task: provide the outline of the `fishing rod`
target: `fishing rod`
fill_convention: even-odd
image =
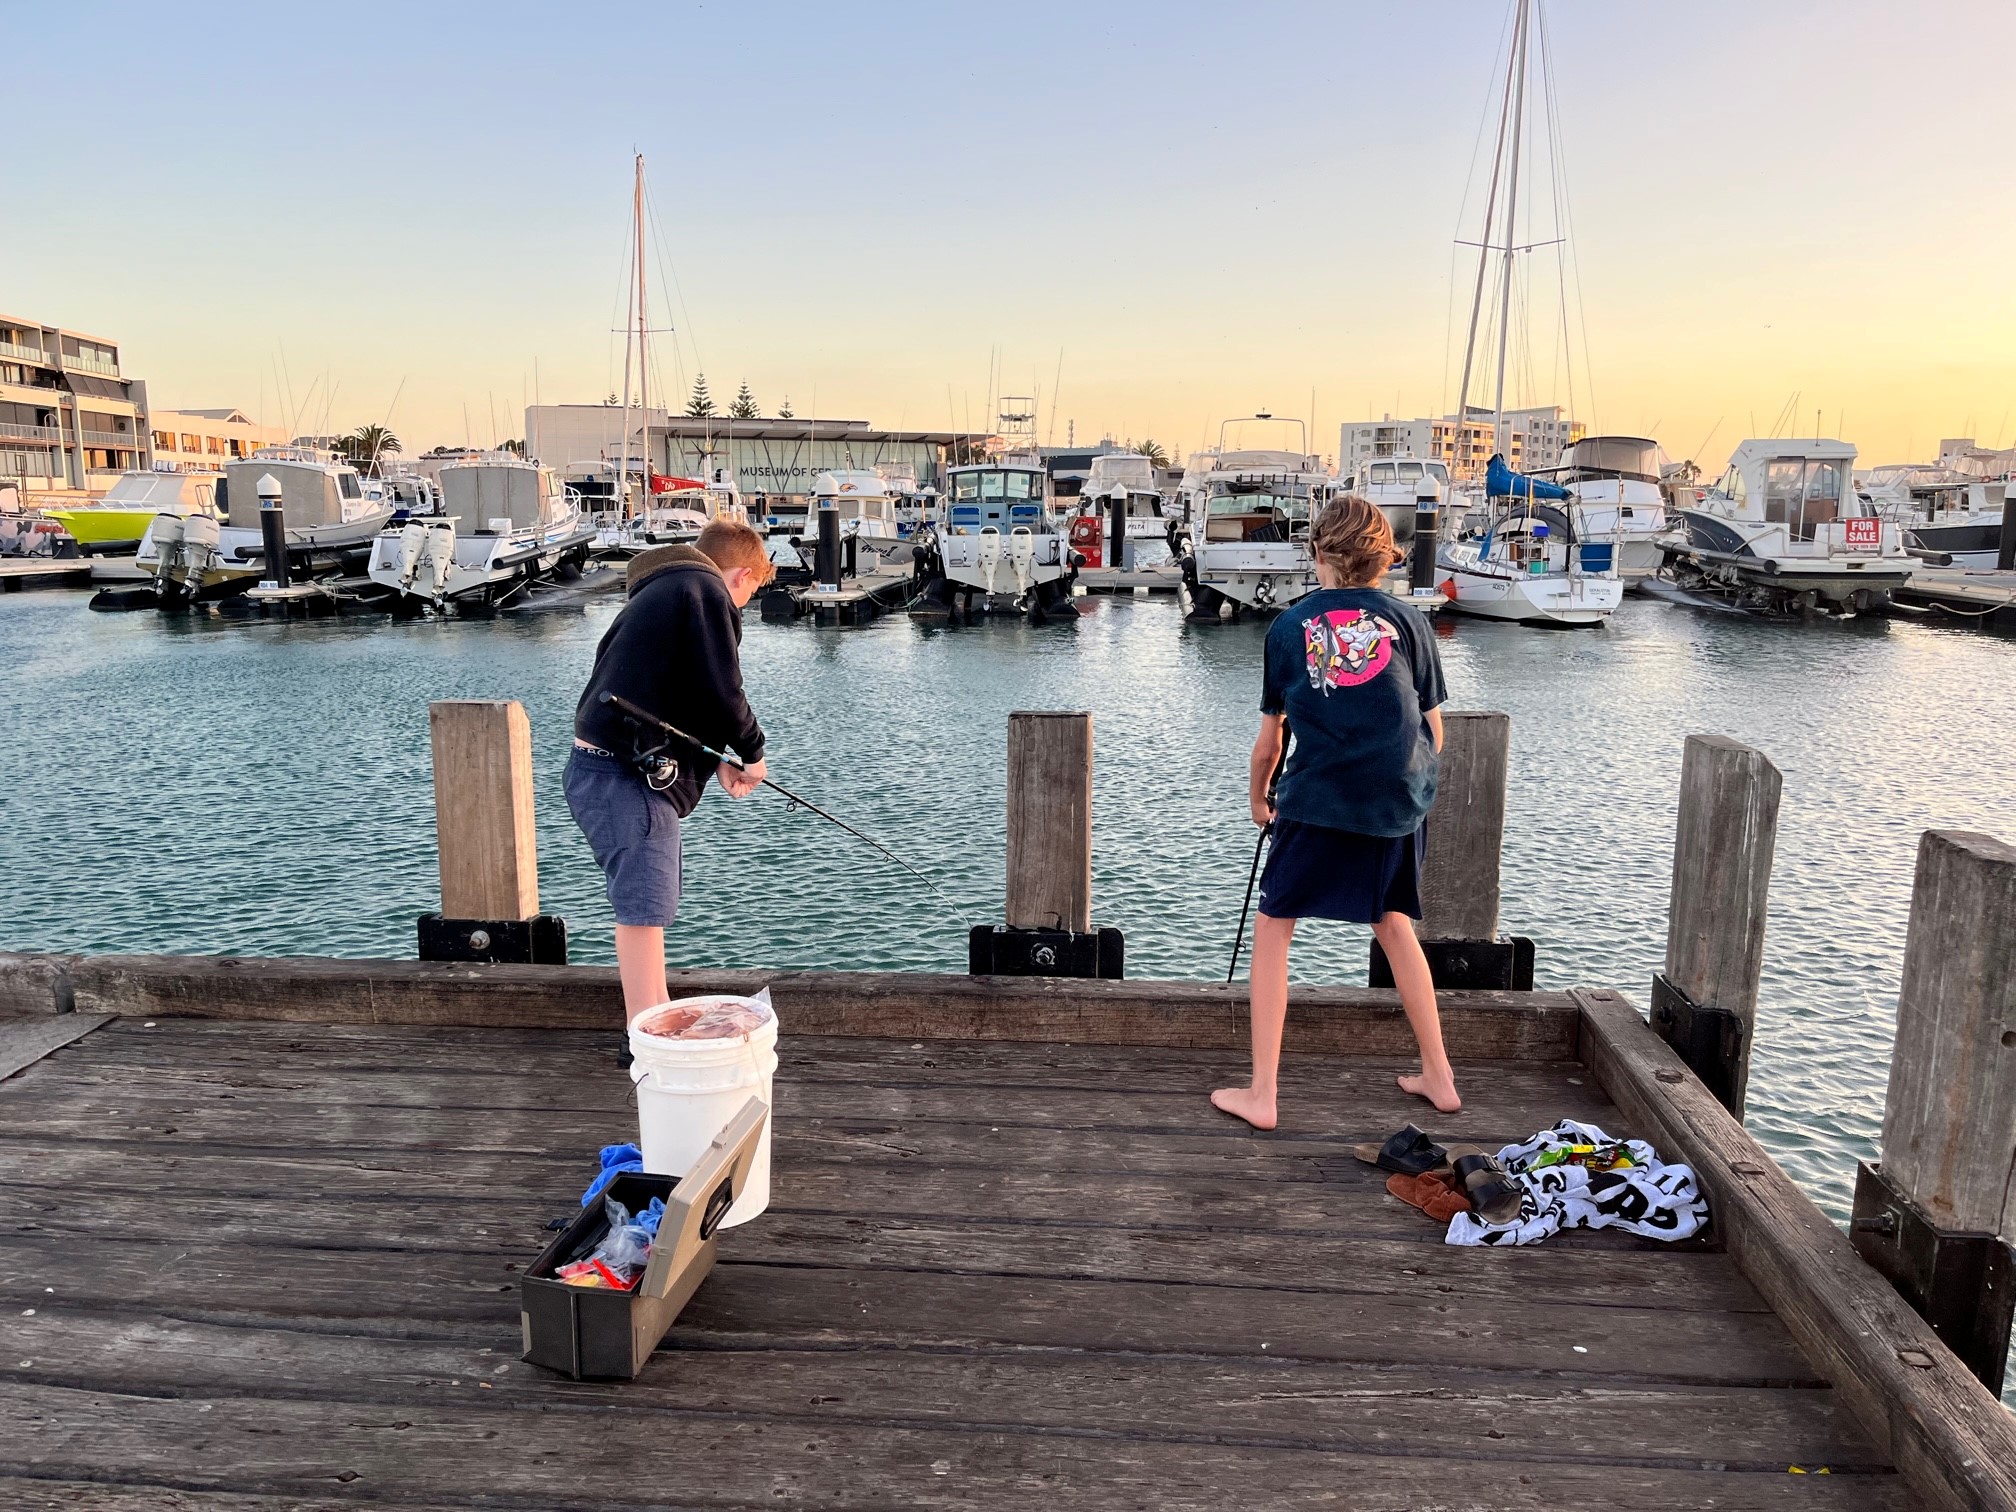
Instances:
[[[801,808],[825,820],[861,841],[929,887],[961,923],[970,927],[970,921],[936,883],[877,841],[801,796],[766,777],[760,785],[773,789],[787,800],[788,811]],[[746,773],[747,767],[741,760],[711,746],[619,695],[604,692],[600,701],[639,725],[652,727],[716,760]],[[645,755],[663,751],[662,742]]]
[[[1227,985],[1233,982],[1242,945],[1246,921],[1251,907],[1263,850],[1274,829],[1274,822],[1261,827],[1256,843],[1252,865],[1226,978]],[[1278,786],[1285,763],[1288,746],[1288,732],[1284,721],[1282,744],[1269,779],[1267,793],[1270,809],[1275,805]]]

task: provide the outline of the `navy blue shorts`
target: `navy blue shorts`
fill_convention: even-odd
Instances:
[[[621,759],[576,748],[572,748],[563,779],[568,805],[605,877],[606,895],[619,925],[670,927],[678,910],[683,876],[679,818],[670,801],[649,790],[641,774]]]
[[[1368,836],[1277,817],[1259,888],[1260,912],[1274,918],[1320,918],[1371,925],[1392,911],[1420,919],[1419,878],[1425,852],[1425,826],[1401,837]]]

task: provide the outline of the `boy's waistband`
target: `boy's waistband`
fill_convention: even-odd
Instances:
[[[573,740],[574,748],[586,753],[611,759],[615,759],[615,753],[590,743],[576,736]]]

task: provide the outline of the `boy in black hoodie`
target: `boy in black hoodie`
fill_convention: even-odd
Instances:
[[[695,808],[710,775],[734,799],[753,791],[765,778],[764,735],[743,693],[739,664],[740,610],[775,573],[762,537],[745,524],[718,520],[705,527],[693,546],[676,545],[643,552],[628,565],[627,603],[598,645],[591,677],[579,703],[565,785],[568,804],[602,869],[616,922],[616,949],[628,1020],[668,999],[663,934],[676,915],[682,880],[680,821]],[[657,732],[643,732],[601,700],[609,692],[621,696],[716,749],[731,748],[744,764],[741,769],[674,745],[675,768],[648,781],[635,762],[640,750],[660,743]]]

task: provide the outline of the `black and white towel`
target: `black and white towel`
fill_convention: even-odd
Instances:
[[[1677,1240],[1693,1236],[1708,1220],[1708,1206],[1688,1165],[1661,1163],[1653,1147],[1641,1140],[1615,1141],[1599,1127],[1565,1119],[1525,1143],[1505,1146],[1497,1155],[1509,1174],[1524,1188],[1519,1217],[1504,1224],[1492,1225],[1473,1212],[1455,1214],[1445,1237],[1454,1246],[1535,1244],[1564,1228],[1619,1228],[1650,1239]]]

